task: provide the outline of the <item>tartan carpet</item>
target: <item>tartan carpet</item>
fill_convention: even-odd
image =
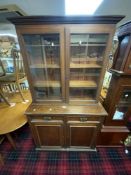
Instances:
[[[25,126],[16,131],[13,135],[17,145],[17,150],[13,150],[10,144],[6,139],[0,146],[0,151],[4,158],[5,163],[4,166],[0,165],[0,175],[131,175],[131,153],[127,154],[124,153],[124,149],[119,147],[111,148],[105,148],[99,147],[97,152],[80,152],[50,151],[36,151],[30,132],[28,125]]]

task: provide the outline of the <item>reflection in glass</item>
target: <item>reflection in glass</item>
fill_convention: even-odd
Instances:
[[[81,33],[77,33],[73,34],[72,32],[70,39],[70,74],[69,89],[69,93],[71,100],[79,98],[87,100],[95,100],[96,98],[96,94],[98,86],[99,79],[101,72],[101,68],[103,63],[106,46],[106,45],[108,38],[108,34],[95,34]]]
[[[70,98],[73,100],[81,99],[84,100],[91,100],[95,99],[96,95],[96,90],[92,89],[80,88],[70,88]]]
[[[105,52],[106,45],[108,37],[108,35],[106,34],[71,34],[71,62],[78,63],[85,63],[98,62],[103,61],[103,59]]]
[[[23,35],[28,55],[28,63],[29,65],[32,78],[32,82],[34,87],[35,93],[37,99],[43,99],[61,98],[61,87],[60,78],[61,80],[60,74],[61,70],[60,69],[60,43],[59,34],[32,34],[26,35],[27,34]]]
[[[116,109],[115,114],[114,112],[113,120],[124,120],[125,114],[128,110],[128,107],[126,106],[118,106]]]

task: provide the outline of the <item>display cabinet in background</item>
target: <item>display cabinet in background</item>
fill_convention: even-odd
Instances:
[[[23,56],[33,101],[26,112],[32,133],[37,149],[54,150],[95,150],[97,139],[107,113],[99,102],[99,98],[106,66],[108,56],[110,49],[115,28],[115,24],[121,20],[124,16],[85,17],[87,16],[79,17],[56,17],[46,16],[44,17],[31,17],[11,18],[11,22],[15,24]]]
[[[127,125],[128,121],[131,116],[131,22],[128,22],[120,27],[117,32],[119,44],[115,54],[114,57],[112,69],[109,70],[111,76],[110,81],[109,87],[107,90],[107,94],[104,100],[103,104],[105,108],[108,113],[108,117],[106,117],[105,121],[98,140],[98,144],[111,146],[113,145],[118,146],[116,145],[121,145],[128,136],[130,131],[128,130]]]
[[[110,69],[110,71],[112,74],[112,76],[110,84],[108,91],[107,98],[105,99],[104,106],[106,110],[108,113],[109,117],[106,118],[105,123],[107,125],[111,125],[118,126],[116,125],[121,126],[119,125],[125,126],[127,121],[127,119],[131,114],[129,114],[129,109],[131,106],[131,79],[130,75],[123,74],[113,70],[111,71]]]

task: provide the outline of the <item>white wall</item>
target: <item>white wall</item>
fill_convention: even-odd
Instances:
[[[64,15],[65,13],[65,11],[64,0],[0,0],[0,6],[5,5],[11,4],[15,4],[19,6],[23,11],[29,15]],[[94,15],[124,15],[127,17],[119,23],[118,26],[121,24],[126,22],[127,21],[131,20],[131,0],[103,0],[102,4],[101,5],[96,11]],[[13,32],[14,31],[14,27],[11,25],[5,24],[7,25],[1,24],[0,27],[0,33],[3,32],[9,32],[9,30]],[[74,5],[76,5],[75,3]]]
[[[0,6],[12,4],[16,4],[20,8],[28,15],[64,15],[64,0],[0,0]],[[0,23],[0,34],[7,33],[17,34],[16,33],[13,25],[9,24],[6,24]]]
[[[95,14],[98,15],[125,15],[125,18],[117,25],[121,25],[121,24],[131,20],[131,0],[103,0],[103,1],[100,7],[96,10]]]
[[[11,4],[15,4],[17,5],[24,11],[29,15],[64,15],[64,0],[0,0],[0,6],[5,5]]]

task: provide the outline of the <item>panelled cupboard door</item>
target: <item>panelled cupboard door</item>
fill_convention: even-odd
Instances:
[[[46,148],[46,147],[53,148],[59,148],[63,147],[64,143],[64,132],[63,121],[59,120],[61,121],[54,120],[48,121],[37,121],[39,122],[35,121],[33,123],[33,119],[31,122],[32,129],[32,133],[34,133],[34,139],[37,147],[41,147]]]
[[[85,122],[87,121],[82,122],[76,121],[68,121],[67,124],[67,146],[70,148],[78,148],[82,149],[89,148],[94,149],[96,145],[96,138],[99,130],[101,126],[101,125],[99,121]]]
[[[43,101],[41,102],[48,101],[64,101],[65,96],[64,73],[64,41],[64,28],[62,27],[50,26],[33,26],[30,28],[31,27],[26,27],[22,29],[18,32],[21,37],[22,42],[23,54],[28,59],[23,59],[26,63],[25,65],[27,70],[30,87],[32,92],[33,98],[36,102]]]
[[[67,52],[66,54],[68,59],[67,60],[66,64],[68,81],[67,83],[68,85],[66,89],[67,96],[69,97],[69,102],[75,102],[80,101],[80,100],[84,102],[90,101],[97,101],[97,99],[99,95],[102,84],[103,75],[105,71],[105,67],[107,60],[107,54],[109,50],[110,45],[110,41],[112,37],[112,30],[110,30],[110,26],[108,29],[105,25],[94,25],[86,26],[85,24],[83,28],[82,25],[78,25],[74,26],[73,25],[71,26],[66,28],[66,46]]]

